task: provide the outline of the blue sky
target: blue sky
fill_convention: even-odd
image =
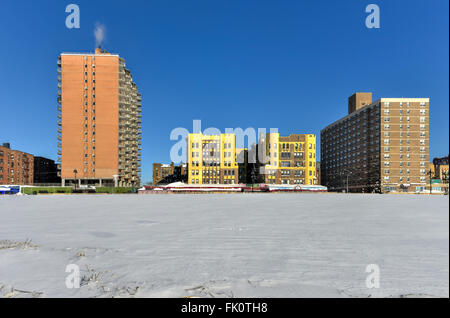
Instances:
[[[56,132],[57,56],[62,52],[90,52],[95,48],[94,27],[97,22],[105,25],[107,30],[104,49],[118,53],[126,59],[143,96],[143,182],[152,180],[152,162],[170,162],[169,152],[174,142],[169,139],[170,132],[178,126],[192,130],[193,119],[202,119],[203,128],[278,128],[281,134],[298,133],[320,133],[321,128],[347,114],[347,97],[356,91],[373,91],[375,100],[382,97],[431,97],[431,157],[448,155],[449,149],[449,5],[447,0],[414,1],[392,0],[346,0],[342,1],[304,0],[245,0],[87,1],[7,1],[0,2],[0,59],[2,63],[0,74],[0,142],[11,142],[13,148],[56,159]],[[71,3],[79,4],[81,12],[81,29],[65,28],[65,6]],[[365,28],[365,8],[370,2],[379,5],[381,13],[381,29]]]

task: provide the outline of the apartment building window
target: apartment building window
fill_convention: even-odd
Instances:
[[[424,117],[420,117],[420,122],[422,122],[422,123],[426,121],[426,118]]]
[[[389,107],[390,106],[390,102],[384,102],[384,106]]]
[[[387,152],[391,151],[390,150],[390,147],[384,147],[384,151]]]
[[[385,124],[384,127],[385,129],[389,129],[390,127],[390,125],[389,124]]]
[[[420,105],[421,106],[426,106],[426,103],[425,102],[421,102]]]
[[[389,122],[390,121],[390,117],[385,117],[384,120],[385,122]]]
[[[426,177],[420,177],[420,182],[426,182]]]
[[[389,144],[390,143],[390,139],[384,139],[384,144]]]
[[[390,177],[388,176],[384,176],[384,181],[388,181],[386,182],[390,181]]]

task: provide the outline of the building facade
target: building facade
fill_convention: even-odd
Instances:
[[[322,184],[332,191],[367,192],[422,192],[427,184],[427,170],[429,159],[429,98],[382,98],[372,103],[372,93],[356,93],[349,98],[348,115],[324,128],[321,132],[321,164]]]
[[[320,181],[317,176],[316,157],[316,136],[313,134],[292,134],[288,136],[282,136],[278,133],[268,133],[264,142],[267,158],[266,158],[263,172],[264,174],[264,183],[268,184],[313,185],[318,185]]]
[[[187,148],[188,180],[188,184],[238,184],[239,180],[239,168],[236,162],[235,134],[205,135],[201,133],[188,134],[187,141]]]
[[[58,175],[58,169],[57,165],[54,160],[42,157],[36,156],[34,158],[34,184],[54,184],[61,183],[61,179]]]
[[[187,165],[183,163],[176,165],[173,162],[170,164],[153,163],[153,185],[163,184],[167,184],[175,182],[187,182]]]
[[[9,143],[5,143],[0,146],[0,184],[15,185],[32,185],[34,181],[33,177],[34,173],[34,156],[30,154],[20,151],[16,150],[12,150]]]
[[[94,54],[72,53],[63,53],[58,58],[58,148],[58,157],[63,185],[77,184],[120,186],[140,186],[141,126],[141,115],[142,99],[123,58],[118,55],[108,53],[97,48]]]
[[[432,163],[430,163],[429,168],[431,178],[430,180],[430,184],[427,189],[428,192],[431,186],[431,193],[438,193],[449,194],[449,156],[441,158],[434,158]]]

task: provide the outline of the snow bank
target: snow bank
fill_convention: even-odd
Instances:
[[[396,195],[298,194],[184,195],[171,196],[105,195],[0,197],[0,241],[4,242],[0,251],[0,297],[265,297],[350,297],[449,296],[449,197]],[[67,264],[77,264],[81,270],[82,286],[78,289],[68,289],[65,284]],[[365,282],[368,274],[364,271],[369,263],[380,266],[380,289],[367,289]]]

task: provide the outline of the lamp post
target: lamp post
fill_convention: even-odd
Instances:
[[[345,171],[341,172],[341,175],[344,175],[345,172],[346,178],[346,193],[350,192],[349,191],[349,185],[348,180],[349,182],[349,175],[353,172],[351,172],[348,170],[343,170]]]
[[[75,188],[77,188],[77,171],[78,173],[77,169],[75,169],[73,170],[75,182]]]
[[[432,193],[432,169],[430,169],[429,172],[429,178],[430,192],[430,196]]]

